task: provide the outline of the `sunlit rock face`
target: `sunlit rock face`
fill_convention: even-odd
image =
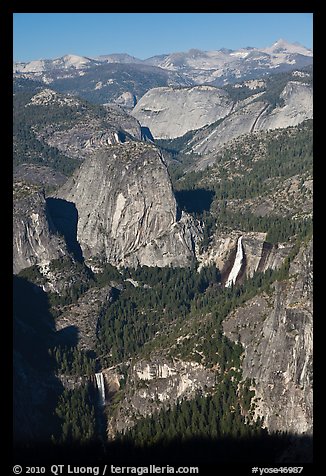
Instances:
[[[15,182],[14,187],[13,216],[13,272],[16,274],[23,269],[36,264],[46,264],[51,260],[64,256],[67,252],[65,242],[56,232],[47,208],[44,193],[39,187],[21,182]]]
[[[141,143],[128,143],[105,148],[84,163],[79,170],[57,193],[56,197],[74,204],[78,212],[77,238],[87,262],[91,262],[94,257],[117,266],[136,266],[140,265],[157,266],[186,266],[193,260],[195,252],[195,243],[200,234],[198,227],[188,214],[179,214],[171,183],[164,160],[159,152],[154,146]]]
[[[214,122],[230,113],[233,107],[233,102],[225,91],[211,86],[197,86],[195,87],[178,89],[170,87],[153,88],[144,95],[139,101],[133,110],[132,115],[144,126],[148,127],[155,138],[173,138],[181,136],[191,130],[198,129],[206,125]]]
[[[264,294],[257,296],[229,315],[223,324],[225,335],[233,340],[240,342],[244,347],[243,376],[254,380],[258,402],[255,412],[257,416],[264,416],[266,426],[271,431],[286,431],[290,433],[312,433],[312,327],[313,323],[312,304],[312,241],[303,246],[291,265],[290,270],[290,279],[282,282],[276,282],[270,295]]]

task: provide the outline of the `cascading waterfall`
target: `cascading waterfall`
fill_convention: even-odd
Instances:
[[[227,282],[225,283],[225,287],[230,287],[235,284],[236,280],[241,269],[243,258],[242,235],[238,240],[237,245],[237,251],[234,263],[228,278]]]
[[[105,390],[104,377],[102,372],[100,372],[95,374],[96,381],[97,387],[99,392],[101,405],[105,406]]]

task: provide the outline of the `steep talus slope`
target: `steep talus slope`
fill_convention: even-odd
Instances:
[[[241,342],[245,349],[243,364],[243,375],[253,380],[257,396],[259,400],[255,411],[256,415],[264,416],[266,425],[270,431],[287,431],[291,433],[312,433],[312,257],[312,241],[302,246],[297,256],[290,266],[290,280],[275,283],[271,294],[263,294],[254,298],[231,314],[223,323],[224,332],[232,340]]]
[[[98,289],[97,288],[86,291],[79,299],[77,303],[67,306],[56,320],[55,324],[57,331],[66,329],[67,330],[72,327],[78,330],[78,340],[77,344],[78,348],[86,350],[94,349],[96,341],[96,333],[100,312],[103,307],[108,304],[110,298],[111,286],[105,286],[105,287]]]
[[[44,193],[39,187],[29,185],[23,182],[15,182],[14,187],[13,230],[13,272],[17,273],[24,268],[37,264],[43,264],[66,254],[67,252],[65,241],[57,233],[47,209]]]
[[[191,130],[198,129],[219,119],[224,117],[230,113],[233,107],[233,102],[225,91],[209,86],[197,86],[189,88],[154,88],[147,92],[140,100],[132,111],[132,115],[137,118],[142,125],[148,127],[155,138],[173,138],[181,136]]]
[[[127,143],[122,145],[108,147],[86,161],[70,180],[57,192],[56,198],[75,203],[78,213],[77,237],[86,260],[96,258],[115,265],[124,266],[128,265],[135,266],[139,264],[151,266],[163,266],[171,264],[175,266],[185,266],[194,258],[194,239],[198,234],[194,222],[185,214],[178,216],[177,206],[165,163],[157,149],[143,143]]]

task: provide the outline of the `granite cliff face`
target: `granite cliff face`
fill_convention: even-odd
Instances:
[[[281,92],[279,97],[282,104],[272,109],[271,105],[258,95],[250,100],[246,100],[236,106],[233,113],[215,127],[209,128],[197,132],[189,143],[188,147],[197,154],[207,154],[220,149],[223,145],[244,134],[248,134],[256,131],[271,130],[297,125],[306,120],[313,118],[313,91],[311,85],[294,81],[289,81]],[[206,165],[210,162],[208,158],[205,158]]]
[[[249,301],[242,307],[230,314],[223,324],[225,335],[234,341],[241,342],[244,348],[243,375],[253,380],[258,402],[255,412],[257,416],[264,416],[266,426],[271,432],[279,430],[291,433],[312,433],[312,298],[312,241],[304,245],[290,266],[290,279],[282,282],[275,282],[271,295],[263,294]]]
[[[165,163],[157,149],[153,146],[142,143],[126,143],[126,144],[107,147],[85,162],[75,174],[56,194],[57,199],[75,204],[78,214],[77,237],[85,259],[89,263],[96,261],[108,262],[117,266],[135,266],[139,265],[158,266],[184,266],[190,263],[194,256],[196,239],[200,236],[200,231],[194,221],[186,214],[179,214],[171,183]]]
[[[215,234],[211,243],[208,249],[198,257],[199,265],[199,270],[204,266],[215,264],[221,272],[223,281],[226,280],[231,269],[236,255],[237,243],[238,239],[242,236],[242,244],[244,256],[243,264],[239,274],[239,278],[243,276],[250,278],[258,271],[264,272],[268,269],[279,269],[290,252],[292,248],[291,243],[276,246],[266,242],[266,233],[253,232],[249,232],[242,234],[233,230],[232,232]]]
[[[44,193],[39,187],[27,184],[23,182],[16,182],[14,185],[13,228],[13,272],[16,273],[23,269],[36,264],[47,264],[50,260],[58,258],[67,254],[66,245],[64,239],[57,234],[51,218],[48,212]]]
[[[197,87],[175,89],[171,87],[154,88],[147,92],[140,100],[132,111],[132,115],[144,126],[148,127],[155,138],[174,138],[179,137],[191,130],[198,129],[228,115],[232,110],[233,106],[233,102],[225,91],[211,86],[195,86]]]
[[[117,432],[123,432],[132,427],[140,417],[144,417],[155,413],[161,409],[171,406],[184,399],[190,399],[194,397],[196,393],[201,392],[204,394],[208,390],[213,388],[216,382],[216,375],[214,371],[207,369],[203,366],[195,362],[182,361],[176,359],[172,361],[165,358],[153,356],[150,360],[140,360],[131,364],[128,374],[128,383],[121,401],[113,416],[108,421],[108,438],[113,439]],[[118,379],[118,374],[112,370],[104,375],[107,382],[112,372],[116,374],[116,379]]]

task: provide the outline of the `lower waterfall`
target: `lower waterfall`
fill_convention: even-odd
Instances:
[[[243,260],[242,235],[238,240],[237,247],[237,251],[234,263],[229,275],[227,282],[225,283],[225,287],[230,287],[235,284],[236,280],[241,269],[242,264]]]
[[[99,393],[101,405],[105,406],[105,390],[104,377],[102,372],[100,372],[95,374],[96,382]]]

